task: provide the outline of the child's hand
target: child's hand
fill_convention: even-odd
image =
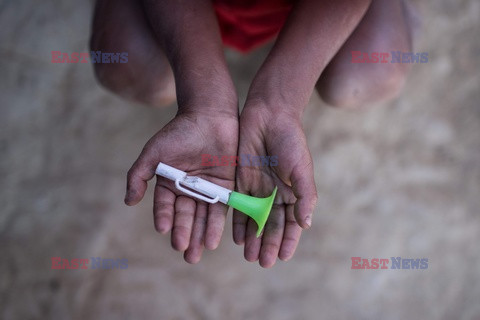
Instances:
[[[322,71],[351,33],[367,10],[370,0],[352,1],[342,0],[318,1],[312,0],[296,1],[296,2],[270,53],[257,73],[250,87],[246,105],[240,118],[239,154],[278,156],[278,167],[238,167],[236,180],[238,191],[262,197],[270,195],[275,185],[279,187],[275,203],[261,239],[255,237],[256,226],[253,221],[238,213],[234,215],[233,228],[234,241],[238,244],[245,244],[244,257],[250,261],[260,260],[260,266],[269,267],[275,263],[277,256],[284,261],[291,258],[299,241],[301,229],[310,227],[312,213],[317,199],[312,160],[306,142],[300,119]],[[342,27],[338,28],[338,21],[342,21]]]
[[[158,162],[164,163],[230,189],[234,187],[235,167],[202,167],[201,154],[224,155],[236,155],[238,143],[238,99],[224,57],[220,34],[211,1],[207,0],[188,1],[164,0],[160,1],[150,0],[137,1],[133,0],[99,0],[92,39],[92,48],[102,50],[114,50],[131,51],[131,59],[122,72],[110,73],[106,70],[96,70],[98,74],[108,74],[114,85],[106,81],[115,92],[133,92],[134,99],[156,105],[162,105],[172,92],[172,71],[175,81],[175,89],[179,113],[147,143],[139,157],[128,173],[125,202],[129,205],[134,205],[142,199],[147,187],[147,181],[153,178]],[[178,192],[173,183],[159,177],[155,187],[154,202],[154,217],[156,229],[163,234],[172,230],[171,239],[173,248],[185,252],[184,258],[188,262],[194,263],[200,260],[204,244],[209,250],[218,247],[224,225],[227,207],[220,203],[209,205],[199,202]]]
[[[234,189],[235,166],[205,167],[201,165],[201,154],[222,155],[235,155],[237,150],[238,136],[238,117],[220,113],[206,113],[185,112],[179,114],[148,141],[140,155],[128,173],[125,203],[129,205],[136,205],[143,197],[147,187],[147,181],[153,178],[157,164],[162,162],[186,172],[190,175],[195,175],[222,186],[230,189]],[[215,249],[219,244],[224,226],[227,209],[226,205],[220,203],[210,204],[201,201],[197,202],[189,196],[184,195],[175,188],[174,183],[164,178],[157,176],[154,194],[154,223],[157,231],[164,234],[172,230],[171,237],[172,248],[181,251],[185,251],[184,258],[188,263],[195,263],[200,260],[204,244],[207,249]]]
[[[260,197],[265,197],[270,195],[274,187],[278,185],[278,191],[273,207],[261,238],[256,238],[256,224],[241,213],[235,212],[233,219],[233,236],[236,244],[245,244],[244,252],[245,258],[249,261],[255,261],[259,259],[261,267],[272,267],[276,261],[277,256],[282,260],[287,260],[292,257],[296,249],[301,233],[301,228],[308,228],[311,223],[311,217],[317,199],[312,160],[301,125],[299,117],[279,110],[270,110],[262,106],[247,104],[240,117],[240,130],[239,155],[245,154],[267,156],[278,156],[278,166],[238,166],[237,171],[237,187],[240,192]]]

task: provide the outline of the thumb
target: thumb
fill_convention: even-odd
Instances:
[[[147,182],[153,178],[155,174],[155,169],[158,163],[158,161],[154,158],[150,149],[145,146],[138,158],[134,163],[128,172],[127,177],[127,184],[125,198],[125,204],[131,206],[135,205],[143,199],[145,192],[147,188]]]
[[[301,228],[306,229],[311,226],[312,216],[318,198],[314,179],[313,166],[311,159],[307,166],[301,168],[295,167],[291,176],[292,190],[297,200],[294,206],[294,217]]]

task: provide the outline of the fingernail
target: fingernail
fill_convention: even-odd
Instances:
[[[168,232],[169,230],[169,228],[167,224],[162,221],[164,219],[160,219],[160,221],[158,221],[157,228],[158,232],[162,234],[164,234]]]
[[[165,234],[169,231],[168,227],[164,226],[160,226],[159,231],[161,234]]]
[[[128,205],[133,194],[132,190],[127,190],[125,195],[124,200],[125,204],[127,204]]]
[[[305,220],[305,223],[309,226],[307,227],[311,227],[312,219],[312,217],[313,216],[309,215],[305,218],[304,222]]]

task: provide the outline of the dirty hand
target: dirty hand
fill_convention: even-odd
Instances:
[[[244,244],[244,256],[249,262],[259,260],[261,266],[268,268],[275,264],[277,257],[285,261],[292,257],[298,244],[302,228],[310,227],[312,214],[317,199],[312,160],[301,124],[300,117],[295,114],[282,111],[278,108],[274,110],[264,105],[248,101],[240,117],[239,156],[246,155],[269,156],[278,161],[271,161],[269,166],[262,165],[246,166],[242,163],[237,169],[236,181],[239,192],[259,197],[269,196],[276,185],[278,190],[271,212],[263,233],[260,238],[256,238],[256,223],[239,212],[235,212],[233,218],[233,235],[235,243],[240,245]]]
[[[129,205],[135,205],[142,199],[147,188],[147,182],[154,177],[156,166],[162,162],[186,172],[230,189],[234,188],[235,166],[224,166],[208,167],[202,166],[201,159],[202,154],[218,155],[223,154],[236,155],[238,139],[238,116],[234,115],[193,112],[189,112],[181,112],[169,123],[149,140],[128,173],[125,203]],[[188,263],[195,263],[200,260],[204,246],[208,249],[215,249],[219,244],[224,227],[227,210],[227,206],[221,203],[211,204],[195,200],[183,194],[176,189],[174,183],[158,175],[154,193],[154,224],[157,231],[163,234],[171,231],[171,239],[172,247],[179,251],[185,251],[184,258]]]

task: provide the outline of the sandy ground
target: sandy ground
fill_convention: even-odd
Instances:
[[[146,141],[175,114],[175,106],[165,110],[148,109],[123,101],[100,88],[95,82],[90,64],[50,64],[52,49],[66,52],[87,51],[92,1],[46,1],[36,2],[1,0],[0,5],[0,204],[0,319],[153,319],[480,319],[480,105],[480,40],[480,1],[425,0],[417,2],[424,13],[424,31],[416,51],[429,51],[430,62],[414,67],[402,96],[389,104],[364,112],[348,112],[327,107],[314,95],[305,115],[305,128],[314,159],[319,201],[312,229],[304,234],[294,259],[268,270],[243,260],[242,248],[233,245],[229,226],[218,250],[206,253],[200,264],[193,266],[184,262],[181,255],[170,248],[169,239],[153,232],[150,193],[141,205],[131,209],[123,205],[124,180],[126,172]],[[428,270],[351,270],[351,256],[387,258],[429,258]],[[55,256],[70,258],[128,258],[128,270],[51,270],[51,259]],[[265,49],[245,57],[229,51],[227,55],[242,100],[255,70],[266,53]]]

